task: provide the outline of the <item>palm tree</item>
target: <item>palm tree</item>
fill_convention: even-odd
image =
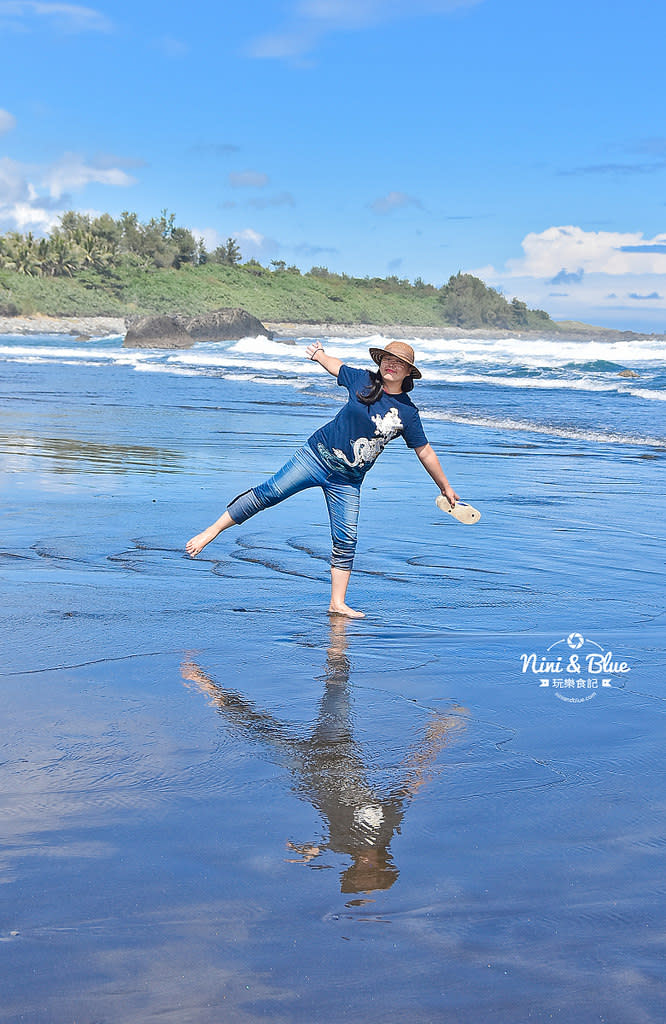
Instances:
[[[31,231],[25,237],[16,232],[11,232],[5,238],[8,243],[9,250],[6,264],[7,268],[28,276],[37,276],[39,272],[39,263],[37,249],[34,238]]]
[[[67,239],[61,236],[51,237],[50,252],[49,276],[67,276],[72,277],[74,272],[79,268],[79,262],[77,258],[76,246],[71,244]]]

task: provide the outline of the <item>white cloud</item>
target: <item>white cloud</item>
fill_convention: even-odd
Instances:
[[[128,186],[136,183],[136,179],[132,177],[119,167],[107,166],[108,160],[104,160],[95,165],[88,165],[79,154],[71,153],[66,153],[58,162],[52,165],[43,173],[42,182],[52,197],[59,198],[66,192],[71,190],[79,191],[92,183],[115,186]]]
[[[0,207],[18,202],[29,198],[29,188],[25,171],[22,165],[9,158],[5,157],[0,159]]]
[[[16,124],[16,120],[13,115],[4,109],[0,109],[0,135],[5,134],[13,129]]]
[[[386,196],[378,198],[371,203],[370,207],[375,213],[382,214],[386,214],[398,209],[408,207],[414,207],[421,208],[422,204],[420,200],[405,193],[398,191],[391,191]]]
[[[666,272],[666,233],[647,238],[642,232],[589,231],[573,225],[553,227],[526,235],[522,242],[523,254],[521,258],[508,260],[504,268],[486,266],[470,271],[509,297],[516,295],[532,306],[545,309],[557,319],[579,319],[599,323],[617,322],[647,324],[649,317],[662,329],[666,306],[664,295],[664,276]]]
[[[247,228],[237,231],[227,231],[223,234],[213,227],[198,228],[194,227],[190,229],[196,238],[202,238],[208,252],[212,252],[219,246],[224,245],[229,237],[233,238],[240,248],[243,260],[254,258],[259,260],[275,255],[280,248],[279,243],[275,240],[265,236],[251,228]]]
[[[264,236],[250,228],[248,228],[236,233],[235,237],[240,240],[243,240],[255,246],[261,246],[264,241]]]
[[[34,23],[35,19],[48,19],[48,25],[61,31],[74,33],[91,31],[96,32],[108,32],[112,30],[112,23],[104,14],[91,8],[79,5],[47,2],[40,2],[40,0],[1,0],[0,5],[0,24],[4,28],[24,29]]]
[[[54,227],[62,213],[74,206],[70,192],[82,191],[87,185],[94,183],[113,186],[127,186],[135,182],[122,168],[112,165],[109,158],[102,158],[93,165],[88,165],[79,155],[68,153],[55,164],[45,167],[23,165],[8,158],[0,158],[0,230],[33,230],[39,232],[48,232]]]
[[[203,240],[205,247],[208,252],[213,252],[219,246],[226,242],[226,235],[224,238],[215,228],[209,227],[200,228],[194,227],[190,229],[195,238]]]
[[[241,188],[245,187],[256,188],[263,188],[268,184],[270,179],[266,173],[251,170],[247,170],[242,172],[233,172],[228,175],[228,181],[231,186],[235,188]]]
[[[666,274],[666,233],[650,238],[645,238],[642,232],[623,233],[619,232],[590,231],[574,226],[549,227],[544,232],[528,234],[522,241],[524,256],[516,260],[509,260],[506,267],[509,276],[553,278],[563,271],[570,273],[582,271],[586,274],[597,273],[614,275],[635,274]]]
[[[56,210],[44,208],[36,204],[25,202],[20,202],[13,205],[6,213],[0,205],[0,220],[11,219],[14,229],[22,233],[29,231],[35,231],[39,233],[50,233],[56,226],[65,210]]]
[[[231,237],[235,238],[242,252],[243,259],[255,258],[259,260],[275,254],[279,251],[280,247],[279,243],[275,240],[264,235],[250,228],[246,228],[239,231],[231,232]]]
[[[337,31],[356,31],[377,25],[390,20],[435,14],[445,14],[457,8],[473,6],[482,0],[298,0],[292,1],[288,24],[284,29],[258,38],[249,46],[249,55],[260,58],[291,58],[300,56],[311,51],[324,36]]]

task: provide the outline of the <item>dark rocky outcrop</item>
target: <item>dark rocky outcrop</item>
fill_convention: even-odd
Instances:
[[[184,327],[173,317],[161,315],[152,315],[130,318],[127,325],[127,331],[122,347],[141,348],[180,349],[193,347],[193,339]]]
[[[246,337],[265,336],[269,338],[273,337],[272,332],[268,331],[260,321],[245,310],[238,308],[223,308],[212,312],[191,317],[177,317],[178,322],[186,329],[194,341],[207,342],[213,342],[227,340],[236,340]]]
[[[127,321],[127,332],[123,343],[124,347],[175,349],[189,348],[196,342],[214,342],[261,336],[273,338],[272,332],[268,331],[260,321],[242,308],[227,308],[192,317],[177,315],[168,316],[160,315],[133,317]]]

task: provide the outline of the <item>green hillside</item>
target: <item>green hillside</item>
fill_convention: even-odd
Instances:
[[[501,294],[471,275],[457,273],[441,289],[417,279],[414,283],[398,278],[356,278],[315,267],[304,273],[277,260],[267,268],[252,260],[244,263],[234,238],[211,252],[163,211],[161,217],[142,224],[134,214],[125,213],[117,221],[106,214],[94,219],[73,212],[63,215],[60,226],[44,239],[13,232],[0,236],[0,315],[115,316],[150,313],[196,314],[228,306],[241,306],[260,319],[273,322],[399,324],[414,326],[526,329],[556,326],[544,311],[530,310],[518,298],[508,302]]]

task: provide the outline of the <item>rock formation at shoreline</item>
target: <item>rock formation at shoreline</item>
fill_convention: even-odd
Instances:
[[[178,323],[175,318],[166,316],[146,316],[131,318],[123,343],[123,347],[138,348],[182,349],[193,347],[193,340],[185,328]]]
[[[235,340],[245,337],[265,336],[272,339],[272,333],[255,317],[240,307],[234,308],[223,308],[216,311],[191,317],[179,316],[174,318],[189,334],[194,341],[201,342],[213,342],[227,340]]]
[[[191,347],[196,342],[215,342],[261,336],[273,338],[272,332],[268,331],[260,321],[242,308],[224,308],[209,313],[191,317],[180,315],[167,316],[161,315],[134,317],[128,320],[127,332],[123,343],[123,347],[140,348],[182,349]]]

